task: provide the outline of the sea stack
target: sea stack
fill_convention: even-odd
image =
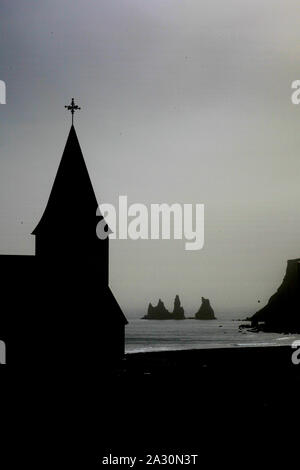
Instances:
[[[170,313],[166,308],[163,301],[160,298],[156,307],[151,305],[153,304],[149,303],[147,314],[142,318],[145,319],[150,319],[159,320],[170,319],[172,318]]]
[[[254,327],[260,326],[263,330],[267,331],[282,332],[286,333],[291,332],[300,332],[300,258],[287,261],[287,265],[286,272],[282,283],[275,294],[271,296],[266,306],[255,313],[251,318],[251,322]]]
[[[184,314],[184,310],[182,306],[178,295],[176,295],[174,302],[174,307],[172,315],[173,319],[183,319],[185,318]]]
[[[195,318],[201,320],[212,320],[216,319],[215,314],[214,316],[214,311],[211,306],[210,303],[209,299],[204,299],[206,298],[202,297],[202,303],[198,311],[195,315]]]
[[[178,320],[185,319],[184,310],[182,306],[178,295],[176,295],[174,302],[174,307],[173,312],[169,312],[166,308],[163,301],[159,299],[157,306],[153,306],[150,302],[147,313],[142,319],[159,320]]]

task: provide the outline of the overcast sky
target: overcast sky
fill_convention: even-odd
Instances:
[[[7,85],[7,104],[0,107],[0,252],[15,254],[34,253],[34,238],[30,234],[43,212],[64,147],[71,120],[64,108],[73,95],[82,109],[74,122],[98,201],[116,203],[119,195],[128,195],[128,203],[203,203],[205,207],[205,245],[203,251],[185,252],[183,241],[110,241],[110,272],[111,286],[124,312],[144,311],[149,301],[156,302],[160,296],[170,309],[176,292],[180,296],[187,313],[193,313],[199,306],[202,296],[209,297],[217,315],[237,316],[252,313],[274,293],[283,278],[287,259],[300,257],[299,175],[300,171],[300,106],[291,105],[291,81],[300,78],[300,3],[296,0],[42,0],[2,0],[0,6],[0,77]]]

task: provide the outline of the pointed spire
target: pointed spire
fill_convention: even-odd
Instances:
[[[32,234],[36,235],[42,231],[47,230],[51,231],[69,227],[71,237],[71,230],[76,230],[76,224],[82,224],[92,217],[96,217],[96,210],[98,206],[96,198],[80,146],[74,126],[72,124],[67,140],[60,164],[56,175],[46,208],[40,221]]]

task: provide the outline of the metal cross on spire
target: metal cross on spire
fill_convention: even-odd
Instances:
[[[75,106],[74,98],[73,99],[72,97],[71,104],[67,106],[66,104],[65,107],[65,108],[70,111],[71,111],[72,117],[72,126],[73,124],[74,112],[77,110],[81,110],[81,108],[76,105]]]

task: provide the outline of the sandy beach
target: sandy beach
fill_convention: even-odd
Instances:
[[[114,426],[111,426],[111,435],[106,433],[108,447],[115,447],[115,452],[121,452],[124,429],[130,434],[130,444],[126,443],[126,448],[153,449],[197,449],[201,452],[212,452],[217,447],[226,445],[234,438],[234,445],[250,443],[255,435],[255,440],[264,439],[264,444],[279,439],[278,430],[290,423],[293,415],[297,420],[300,377],[300,365],[294,365],[291,359],[292,347],[262,347],[175,351],[131,354],[126,357],[116,376],[111,379],[108,388],[109,402],[114,404],[114,420],[108,419],[106,429],[110,429],[109,423],[119,421],[124,426],[118,435]]]

